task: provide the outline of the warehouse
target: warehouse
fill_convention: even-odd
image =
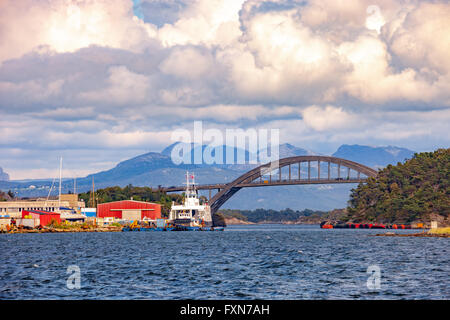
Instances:
[[[98,205],[97,210],[97,217],[101,218],[108,217],[113,217],[118,219],[131,220],[141,220],[145,218],[153,220],[160,219],[161,217],[161,206],[160,204],[145,202],[130,200],[122,200],[124,201],[119,201],[101,204]]]

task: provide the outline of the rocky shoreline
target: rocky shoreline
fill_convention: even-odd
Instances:
[[[425,232],[421,233],[405,234],[394,233],[391,233],[377,234],[374,236],[393,237],[434,237],[449,238],[450,236],[449,234],[436,234]]]
[[[255,223],[246,221],[235,218],[225,218],[225,221],[226,225],[253,225],[257,223]]]
[[[9,231],[1,232],[2,233],[13,234],[36,233],[67,233],[94,232],[120,232],[122,231],[122,227],[107,227],[85,228],[72,228],[68,229],[50,228],[45,228],[45,227],[41,229],[35,229],[19,228],[13,229]]]
[[[412,233],[402,234],[391,232],[387,232],[383,234],[377,234],[376,236],[388,236],[394,237],[398,236],[403,237],[436,237],[449,238],[450,236],[450,227],[442,227],[444,228],[439,228],[431,229],[427,231],[424,231],[420,233]]]

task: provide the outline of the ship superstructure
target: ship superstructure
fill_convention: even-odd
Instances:
[[[195,175],[188,172],[186,174],[186,184],[185,197],[182,205],[176,205],[173,202],[169,216],[169,220],[175,225],[190,227],[212,227],[212,222],[211,209],[208,203],[200,204],[200,200],[198,196],[198,192],[195,187]]]

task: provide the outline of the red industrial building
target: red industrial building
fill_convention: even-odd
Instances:
[[[98,205],[97,210],[97,217],[114,217],[119,219],[132,220],[141,220],[145,217],[153,220],[161,218],[161,206],[160,204],[145,202],[130,200],[122,200],[124,201],[119,201],[101,204]]]
[[[26,216],[30,216],[34,219],[39,219],[39,223],[41,226],[45,226],[51,223],[52,221],[53,220],[57,222],[57,223],[61,223],[61,219],[59,213],[45,211],[31,210],[23,210],[22,213],[22,218],[25,218]]]

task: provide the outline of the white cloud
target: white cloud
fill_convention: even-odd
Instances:
[[[369,35],[360,37],[356,41],[343,43],[338,49],[342,58],[352,65],[352,72],[347,74],[345,84],[342,89],[346,92],[362,101],[369,103],[381,103],[398,100],[429,102],[433,100],[437,95],[436,88],[426,81],[419,78],[416,70],[409,68],[396,73],[389,65],[391,58],[388,52],[386,44],[379,39]]]
[[[419,69],[428,68],[440,74],[448,74],[450,71],[450,60],[448,57],[450,50],[450,6],[448,2],[427,3],[423,2],[407,14],[399,15],[396,20],[391,21],[386,31],[391,49],[399,58],[403,66]]]
[[[239,11],[246,0],[193,0],[190,4],[180,15],[180,19],[173,24],[166,24],[158,30],[158,37],[165,46],[185,45],[189,44],[196,45],[202,44],[208,46],[215,45],[224,46],[229,45],[236,41],[241,33],[239,27]]]
[[[366,11],[368,15],[366,19],[366,24],[365,22],[366,27],[370,30],[376,30],[378,34],[379,33],[381,32],[381,29],[385,23],[385,20],[383,16],[379,7],[375,5],[370,5],[372,6],[367,7]]]
[[[254,99],[258,97],[269,98],[277,97],[278,101],[291,102],[302,100],[306,102],[315,101],[319,102],[333,98],[333,90],[329,90],[329,86],[339,81],[341,65],[327,40],[319,37],[306,27],[298,17],[295,10],[258,13],[245,22],[244,44],[230,48],[218,54],[219,59],[230,66],[232,79],[235,86],[244,96]],[[330,73],[334,73],[335,77],[329,77]]]
[[[0,42],[0,62],[12,58],[17,58],[41,45],[47,45],[56,52],[73,52],[81,48],[96,45],[133,50],[142,50],[145,46],[145,40],[156,35],[156,27],[150,24],[146,24],[132,15],[132,1],[122,0],[101,0],[91,1],[83,0],[79,1],[73,0],[54,0],[46,2],[37,2],[30,0],[21,1],[5,0],[0,5],[0,31],[2,35]]]
[[[188,47],[186,48],[175,48],[167,58],[160,64],[160,68],[164,73],[176,76],[183,79],[197,79],[201,77],[206,77],[214,74],[214,61],[209,51],[201,51],[192,47]]]
[[[310,106],[302,111],[303,119],[306,125],[318,131],[329,131],[335,129],[347,128],[352,125],[355,125],[359,120],[357,116],[350,114],[344,111],[342,107],[327,106],[323,108],[316,106]]]

